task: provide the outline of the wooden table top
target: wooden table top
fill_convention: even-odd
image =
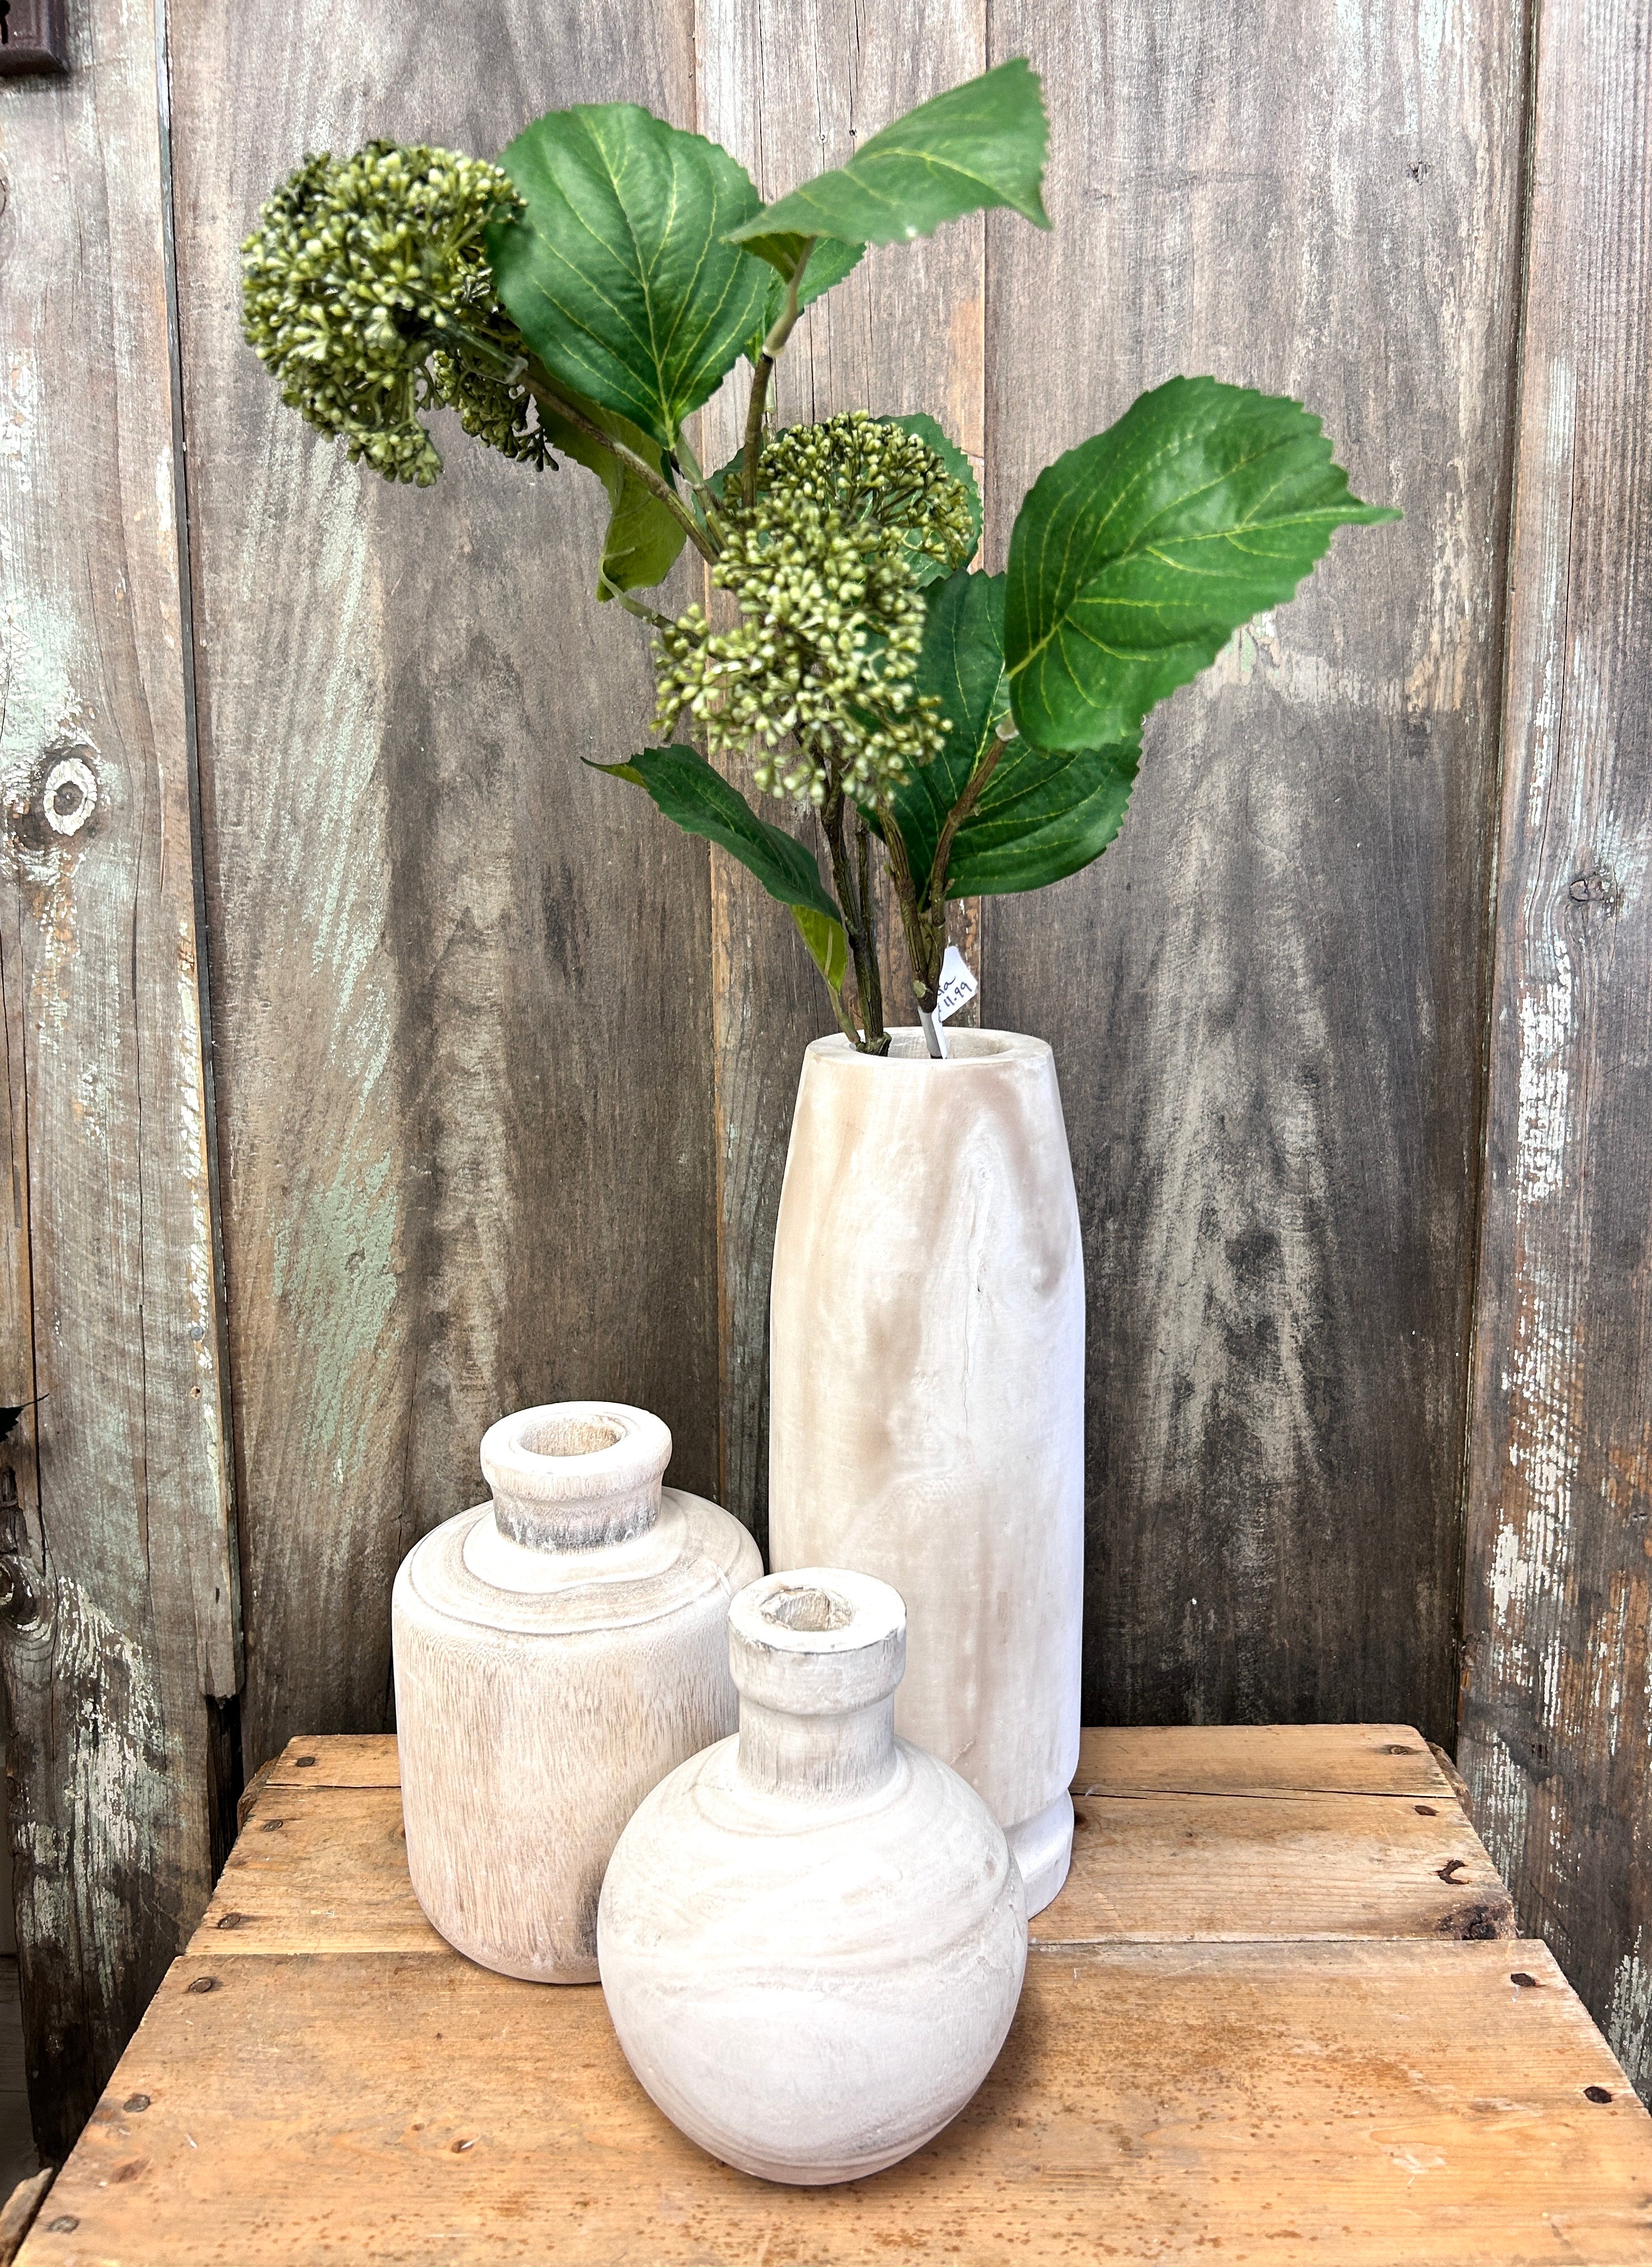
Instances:
[[[406,1874],[393,1737],[295,1741],[257,1790],[216,1894],[184,1956],[174,1963],[19,2256],[24,2267],[300,2267],[300,2263],[505,2261],[788,2267],[849,2262],[1242,2261],[1595,2266],[1652,2260],[1652,2121],[1543,1945],[1517,1938],[1507,1894],[1423,1740],[1407,1727],[1369,1726],[1086,1732],[1075,1789],[1078,1826],[1071,1883],[1036,1923],[1022,2005],[999,2062],[970,2106],[933,2144],[878,2178],[824,2190],[781,2190],[724,2168],[675,2131],[631,2079],[596,1987],[544,1987],[497,1977],[452,1952],[422,1919]]]

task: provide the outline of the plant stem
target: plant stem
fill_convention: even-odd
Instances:
[[[864,900],[857,896],[845,835],[844,792],[840,781],[834,781],[818,813],[830,855],[834,886],[853,962],[864,1038],[856,1042],[864,1052],[881,1056],[888,1053],[890,1042],[883,1025],[881,984],[869,887]]]
[[[973,811],[1010,741],[999,736],[977,765],[942,826],[928,880],[927,895],[931,906],[943,901],[952,846],[958,832]]]
[[[674,454],[699,506],[708,530],[720,548],[726,536],[726,532],[713,495],[695,455],[684,435],[679,432]]]
[[[811,237],[805,241],[788,282],[786,305],[764,340],[754,371],[743,440],[742,486],[742,501],[748,510],[755,504],[757,471],[761,454],[766,399],[773,369],[797,321],[799,286],[816,239]]]
[[[713,564],[720,554],[714,536],[702,527],[665,477],[629,447],[609,434],[559,393],[537,363],[530,363],[523,379],[536,400],[605,451],[661,502],[683,527],[688,538],[708,561]]]

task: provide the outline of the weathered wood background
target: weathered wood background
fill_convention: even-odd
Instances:
[[[786,414],[931,407],[984,465],[989,565],[1036,469],[1177,369],[1293,392],[1322,415],[1362,494],[1405,506],[1401,528],[1344,536],[1301,600],[1256,625],[1155,722],[1127,832],[1106,861],[1053,891],[968,911],[986,1021],[1043,1032],[1057,1047],[1086,1235],[1092,1373],[1087,1719],[1111,1722],[1371,1717],[1458,1736],[1495,1852],[1643,2086],[1652,2084],[1648,1515],[1652,1511],[1649,541],[1648,0],[476,0],[469,6],[76,0],[70,77],[0,83],[0,758],[10,869],[0,911],[12,1203],[0,1211],[0,1393],[40,1407],[0,1449],[0,1601],[27,2006],[42,2139],[61,2150],[206,1896],[235,1784],[293,1734],[386,1725],[390,1576],[415,1536],[476,1497],[481,1428],[523,1401],[601,1391],[658,1408],[677,1438],[675,1475],[764,1527],[767,1259],[800,1050],[830,1019],[792,928],[749,882],[576,760],[632,745],[649,707],[642,637],[591,598],[597,492],[575,469],[536,479],[447,433],[449,474],[426,495],[362,476],[287,413],[238,334],[238,248],[262,196],[306,151],[384,133],[492,151],[545,107],[625,96],[722,139],[774,194],[925,95],[1020,51],[1044,71],[1054,128],[1049,237],[1001,215],[868,260],[802,327],[784,371]]]

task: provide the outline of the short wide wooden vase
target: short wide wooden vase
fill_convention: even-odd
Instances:
[[[896,1706],[896,1729],[967,1777],[1006,1830],[1034,1914],[1061,1889],[1071,1859],[1074,1813],[1068,1791],[1078,1757],[1084,1537],[1084,1285],[1078,1207],[1053,1057],[1045,1041],[990,1030],[951,1033],[947,1060],[931,1060],[917,1031],[895,1031],[888,1057],[869,1058],[839,1037],[815,1041],[805,1055],[778,1214],[771,1292],[770,1559],[775,1571],[826,1563],[859,1568],[893,1585],[905,1600],[910,1626],[908,1671]]]
[[[813,2186],[872,2175],[920,2147],[961,2110],[997,2058],[1019,2000],[1027,1951],[1024,1889],[1001,1828],[961,1777],[894,1734],[894,1698],[905,1654],[905,1610],[888,1586],[857,1573],[813,1568],[754,1582],[733,1603],[727,1640],[740,1698],[739,1734],[681,1765],[647,1798],[620,1838],[602,1890],[597,1944],[607,2007],[630,2065],[659,2108],[706,2151],[742,2170],[775,2182]]]
[[[513,1977],[563,1984],[596,1979],[596,1908],[605,1868],[621,1830],[642,1798],[682,1761],[734,1729],[738,1703],[727,1658],[729,1599],[762,1571],[751,1537],[721,1508],[661,1484],[672,1449],[668,1427],[650,1413],[619,1404],[578,1401],[522,1411],[489,1428],[480,1460],[494,1500],[443,1522],[413,1548],[396,1576],[392,1609],[394,1669],[407,1865],[421,1908],[444,1939],[480,1964]]]

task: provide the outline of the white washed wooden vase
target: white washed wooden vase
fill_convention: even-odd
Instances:
[[[729,1599],[762,1571],[751,1537],[722,1509],[661,1482],[672,1449],[669,1428],[648,1412],[610,1402],[572,1402],[520,1412],[491,1427],[481,1442],[481,1464],[494,1500],[448,1521],[425,1537],[402,1563],[392,1591],[393,1657],[407,1863],[419,1904],[443,1938],[480,1964],[514,1977],[565,1984],[595,1979],[596,1898],[612,1848],[639,1801],[684,1758],[733,1730],[738,1705],[727,1663],[726,1625]]]
[[[868,1058],[839,1036],[814,1042],[805,1055],[778,1220],[771,1309],[770,1559],[775,1571],[832,1563],[877,1575],[901,1591],[910,1616],[908,1670],[896,1707],[896,1730],[962,1772],[1004,1825],[1025,1878],[1029,1914],[1050,1903],[1070,1867],[1079,1731],[1084,1529],[1084,1286],[1078,1208],[1053,1057],[1043,1040],[990,1031],[951,1033],[947,1060],[931,1060],[917,1031],[896,1031],[890,1057]]]
[[[646,1799],[619,1839],[603,1889],[597,1928],[602,1983],[620,2044],[639,2080],[663,2113],[711,2154],[770,2181],[816,2186],[875,2173],[923,2146],[961,2110],[995,2061],[1018,2005],[1027,1952],[1023,1885],[1002,1830],[967,1783],[932,1756],[895,1736],[895,1698],[905,1653],[902,1599],[883,1582],[844,1570],[809,1569],[755,1581],[733,1603],[727,1645],[740,1698],[739,1733],[680,1766]]]

